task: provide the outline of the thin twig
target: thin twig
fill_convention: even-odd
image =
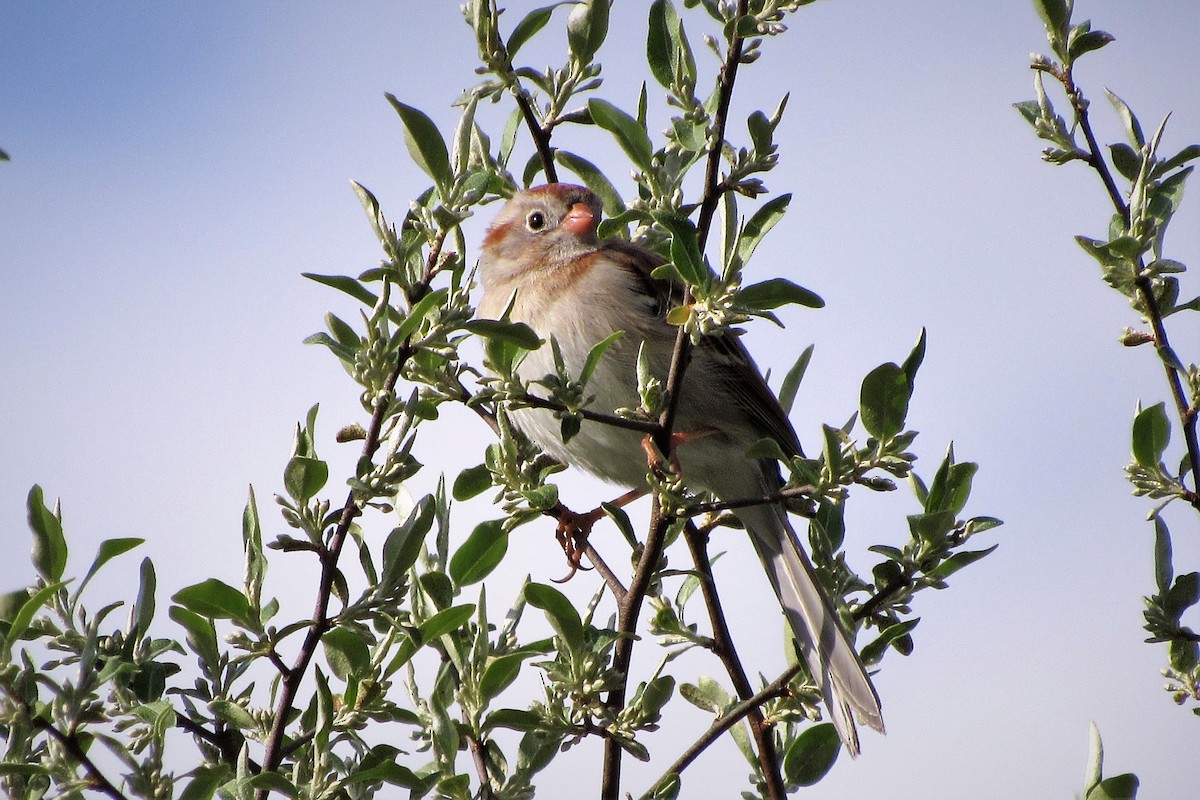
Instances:
[[[104,774],[92,760],[74,735],[66,733],[60,730],[50,722],[32,713],[32,709],[26,706],[31,722],[58,742],[67,752],[84,770],[88,777],[91,787],[114,800],[129,800]]]
[[[756,506],[774,504],[783,501],[796,498],[814,498],[817,494],[817,490],[813,486],[805,485],[781,490],[772,494],[759,496],[716,501],[701,503],[697,503],[687,507],[686,512],[689,516]]]
[[[1151,325],[1154,344],[1160,358],[1182,428],[1194,482],[1200,490],[1200,437],[1197,432],[1197,408],[1192,407],[1180,375],[1164,356],[1172,351],[1168,336],[1150,278],[1144,275],[1144,262],[1139,258],[1136,267],[1135,284],[1146,310],[1146,316]],[[1072,105],[1076,120],[1088,144],[1087,162],[1099,176],[1115,209],[1121,216],[1127,229],[1131,226],[1130,208],[1118,189],[1115,177],[1104,158],[1090,122],[1088,111],[1089,104],[1074,81],[1071,66],[1051,72],[1061,81]],[[1184,499],[1200,511],[1200,491],[1188,491],[1185,486]]]
[[[231,766],[236,766],[245,740],[244,736],[238,731],[234,729],[227,729],[221,732],[211,731],[198,722],[182,713],[176,713],[176,727],[181,729],[214,747],[220,752],[222,760]],[[247,765],[249,770],[254,774],[261,772],[261,764],[250,758]]]
[[[494,800],[495,796],[488,773],[484,745],[477,737],[468,733],[466,737],[476,771],[479,778],[482,796],[482,800]],[[470,726],[464,726],[468,731]]]
[[[618,675],[617,684],[606,697],[606,705],[614,710],[624,706],[638,616],[653,572],[660,560],[666,532],[671,520],[659,512],[658,503],[654,501],[649,530],[643,551],[630,582],[628,595],[618,604],[618,640],[614,647],[613,666]],[[743,39],[734,33],[719,76],[718,101],[709,153],[697,232],[699,250],[704,250],[713,214],[723,191],[719,175],[730,103],[738,66],[743,52]],[[659,419],[659,430],[652,435],[659,451],[669,456],[672,449],[672,432],[679,405],[685,371],[690,359],[690,337],[682,325],[676,338],[666,385],[667,404]],[[622,750],[613,739],[605,742],[601,791],[601,800],[617,800],[620,790]],[[747,14],[749,0],[739,0],[737,11],[739,18]],[[684,304],[691,302],[691,291],[685,287]]]
[[[797,663],[786,670],[777,678],[754,695],[735,706],[714,721],[711,726],[676,759],[641,798],[645,800],[672,775],[681,773],[687,767],[716,740],[752,711],[773,698],[785,696],[789,693],[788,685],[801,671],[801,666]]]
[[[345,502],[337,525],[327,545],[320,554],[321,572],[318,583],[316,606],[304,640],[293,664],[280,678],[280,692],[271,729],[266,740],[263,759],[263,771],[275,771],[284,759],[283,743],[288,722],[291,718],[296,695],[323,636],[331,626],[328,613],[339,559],[353,522],[361,512],[357,491],[351,490]],[[410,303],[418,300],[429,291],[429,282],[440,268],[441,251],[447,231],[440,231],[431,245],[422,282],[406,294]],[[381,444],[383,423],[388,414],[388,403],[379,403],[374,411],[362,450],[361,458],[371,459]],[[385,382],[384,389],[389,396],[393,392],[405,364],[416,353],[409,339],[400,349],[395,366]],[[257,800],[265,800],[268,789],[260,789],[256,794]]]
[[[660,429],[659,423],[647,420],[633,419],[593,411],[587,408],[583,408],[575,411],[584,419],[614,427],[652,435],[658,433]],[[537,408],[561,411],[569,411],[568,407],[562,403],[546,398],[526,393],[518,398],[514,398],[517,403]]]
[[[514,87],[514,92],[518,106],[521,110],[542,163],[549,184],[558,182],[551,141],[551,130],[553,126],[549,124],[543,125],[539,119],[529,95],[524,89]]]
[[[708,537],[689,521],[684,536],[700,578],[700,587],[713,629],[714,654],[721,660],[741,700],[750,700],[755,694],[737,652],[717,591],[708,550]],[[773,735],[773,725],[767,722],[758,705],[748,711],[751,731],[757,744],[759,764],[765,781],[767,796],[771,800],[784,800],[787,791],[780,770],[780,763]]]

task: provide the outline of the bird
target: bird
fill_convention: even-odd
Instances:
[[[636,359],[641,348],[657,376],[665,384],[678,330],[666,320],[666,313],[683,299],[682,285],[650,275],[666,259],[623,238],[598,239],[603,204],[588,187],[552,183],[513,193],[484,234],[478,268],[482,292],[476,316],[525,323],[544,339],[554,338],[568,372],[578,375],[592,346],[619,330],[624,333],[602,356],[587,385],[591,409],[605,413],[639,406]],[[769,459],[753,460],[743,457],[752,444],[772,437],[787,456],[802,455],[800,442],[787,416],[743,344],[735,335],[701,337],[684,374],[673,428],[682,441],[673,454],[685,484],[726,500],[774,495],[783,485],[777,462]],[[856,757],[861,749],[855,721],[884,733],[880,698],[779,502],[738,508],[734,513],[744,525],[783,610],[799,650],[847,750]],[[515,425],[554,458],[629,489],[646,488],[647,454],[639,432],[587,420],[567,443],[552,410],[523,407],[510,413]],[[556,372],[552,348],[544,346],[527,354],[516,373],[528,383]]]

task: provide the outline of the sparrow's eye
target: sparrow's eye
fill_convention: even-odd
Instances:
[[[543,212],[534,210],[528,214],[526,224],[529,231],[536,232],[542,230],[546,224],[546,219]]]

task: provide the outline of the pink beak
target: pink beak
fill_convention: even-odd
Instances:
[[[593,228],[594,218],[592,211],[588,206],[582,203],[575,203],[560,222],[560,227],[574,234],[578,235],[591,232]]]

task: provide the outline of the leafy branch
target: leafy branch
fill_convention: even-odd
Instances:
[[[1191,145],[1169,157],[1159,155],[1168,116],[1148,138],[1130,106],[1110,90],[1107,96],[1122,122],[1128,141],[1111,144],[1106,159],[1090,119],[1090,103],[1075,79],[1074,69],[1079,58],[1114,41],[1113,35],[1092,28],[1090,21],[1072,23],[1073,4],[1067,0],[1035,0],[1054,58],[1036,54],[1032,60],[1037,98],[1015,105],[1041,138],[1052,143],[1042,154],[1047,161],[1058,165],[1082,160],[1099,176],[1114,209],[1106,240],[1076,237],[1082,248],[1100,264],[1105,282],[1128,299],[1150,330],[1125,330],[1121,340],[1127,347],[1152,343],[1161,363],[1185,448],[1176,471],[1162,462],[1170,441],[1171,423],[1163,402],[1138,411],[1132,427],[1133,463],[1125,470],[1135,493],[1163,501],[1149,513],[1155,532],[1156,595],[1147,598],[1146,625],[1151,641],[1170,643],[1169,689],[1177,702],[1200,699],[1200,650],[1194,633],[1180,623],[1183,613],[1200,602],[1200,573],[1193,572],[1175,577],[1169,531],[1161,513],[1166,505],[1179,498],[1200,514],[1200,439],[1196,430],[1200,411],[1200,366],[1182,361],[1169,340],[1166,320],[1177,312],[1200,311],[1200,297],[1179,303],[1179,276],[1187,267],[1162,253],[1166,228],[1181,204],[1184,183],[1194,169],[1186,164],[1200,156],[1200,145]],[[1043,75],[1059,83],[1072,110],[1070,127],[1056,112],[1043,84]],[[1083,145],[1076,140],[1075,131],[1083,133]]]

